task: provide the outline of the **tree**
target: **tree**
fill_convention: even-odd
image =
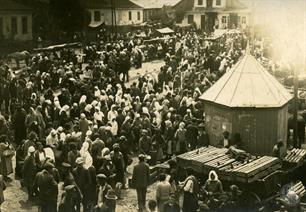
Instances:
[[[154,14],[150,17],[150,21],[155,22],[161,23],[164,26],[172,26],[175,19],[175,15],[173,9],[171,7],[165,6],[163,8],[156,13]]]
[[[85,8],[85,0],[50,0],[50,9],[49,11],[52,24],[52,29],[56,31],[57,30],[64,33],[65,34],[69,37],[71,38],[75,32],[79,32],[83,30],[85,26],[89,24],[89,15]]]

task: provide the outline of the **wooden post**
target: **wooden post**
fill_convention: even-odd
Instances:
[[[298,139],[297,133],[298,127],[298,117],[297,119],[298,113],[298,80],[297,71],[294,66],[293,68],[294,82],[294,102],[293,119],[293,133],[294,147],[296,148],[300,148],[301,146],[301,144],[299,140]]]

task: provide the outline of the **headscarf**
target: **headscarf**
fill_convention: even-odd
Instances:
[[[214,170],[211,170],[209,173],[209,178],[207,179],[212,180],[211,177],[211,175],[214,175],[215,177],[215,179],[213,180],[217,181],[218,180],[218,176]]]
[[[83,167],[87,169],[92,166],[93,161],[92,157],[89,152],[88,150],[89,148],[89,143],[87,142],[83,142],[82,146],[80,150],[80,154],[81,156],[84,160],[84,162]]]
[[[181,129],[183,129],[185,127],[185,123],[184,122],[180,122],[179,127]]]
[[[82,95],[80,99],[79,104],[85,102],[86,102],[87,97],[84,95]]]

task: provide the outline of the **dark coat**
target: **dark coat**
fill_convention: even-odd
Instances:
[[[37,172],[37,169],[35,161],[35,157],[33,156],[27,156],[24,162],[23,167],[23,177],[24,185],[27,186],[33,186],[35,177]]]
[[[137,189],[138,188],[145,188],[149,185],[150,175],[149,167],[146,163],[142,162],[139,162],[134,168],[133,172],[132,181],[133,188]]]
[[[52,202],[57,200],[58,192],[58,185],[54,178],[52,174],[45,170],[44,170],[36,174],[34,185],[35,185],[35,187],[39,189],[39,197],[40,201],[44,203],[52,201],[50,202]]]
[[[89,170],[86,169],[82,167],[78,167],[73,170],[73,174],[75,179],[75,181],[80,190],[82,194],[84,199],[86,199],[90,198],[90,188],[91,187],[87,186],[91,184],[91,176]]]
[[[22,140],[26,138],[26,126],[25,124],[26,114],[25,110],[22,109],[22,110],[16,112],[12,121],[13,127],[15,130],[15,141],[19,144]]]

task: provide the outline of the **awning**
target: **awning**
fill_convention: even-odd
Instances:
[[[77,48],[81,46],[81,43],[77,42],[75,43],[69,43],[56,45],[50,46],[43,48],[37,48],[32,50],[36,52],[50,51],[54,51],[59,50],[65,48]]]
[[[167,27],[166,28],[158,29],[157,30],[159,33],[164,34],[168,34],[173,33],[175,32],[171,29]]]
[[[102,25],[104,22],[93,22],[88,25],[88,26],[92,28],[96,28]]]
[[[211,36],[205,38],[205,40],[215,40],[221,37],[229,31],[226,29],[216,29]]]

